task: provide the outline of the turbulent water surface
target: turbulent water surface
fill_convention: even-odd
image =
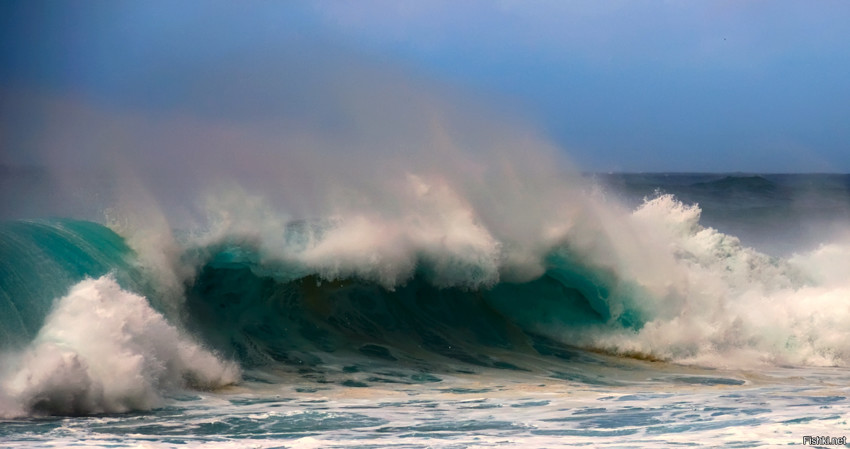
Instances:
[[[603,447],[798,445],[807,436],[842,437],[850,433],[848,397],[850,350],[850,235],[850,177],[835,175],[579,175],[567,187],[539,192],[523,181],[490,196],[443,176],[406,174],[395,186],[394,200],[298,217],[284,214],[266,198],[242,192],[229,199],[219,194],[204,206],[204,218],[163,225],[155,220],[131,223],[107,209],[103,218],[8,218],[0,224],[0,445],[16,447],[549,447],[568,445]],[[38,171],[3,169],[4,194],[41,183]]]

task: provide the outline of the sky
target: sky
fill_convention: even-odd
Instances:
[[[379,105],[401,103],[410,90],[431,91],[482,114],[495,114],[536,130],[583,171],[720,172],[850,172],[850,2],[840,1],[519,1],[208,2],[192,1],[103,1],[70,2],[34,0],[0,2],[0,164],[33,164],[58,153],[75,156],[80,149],[57,148],[57,139],[44,139],[62,124],[62,114],[43,114],[44,109],[65,111],[70,120],[96,108],[102,116],[198,117],[205,120],[261,122],[273,116],[294,117],[322,133],[352,126],[351,117],[367,116],[380,125]],[[70,111],[54,105],[74,103]],[[100,127],[93,118],[85,126]]]

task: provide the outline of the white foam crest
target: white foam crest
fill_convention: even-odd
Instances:
[[[235,363],[223,361],[182,334],[161,315],[150,307],[145,298],[123,290],[111,276],[89,279],[77,283],[66,296],[58,300],[35,339],[23,352],[13,359],[4,356],[4,361],[12,361],[2,379],[0,394],[7,406],[0,410],[0,415],[8,417],[24,414],[84,414],[149,409],[162,403],[163,395],[172,390],[186,387],[210,389],[238,382],[241,372]]]
[[[850,255],[850,246],[827,245],[809,254],[798,255],[788,260],[772,258],[742,245],[738,239],[699,224],[700,208],[682,204],[669,195],[663,195],[646,202],[629,217],[625,226],[632,230],[640,230],[640,242],[649,249],[646,256],[657,260],[667,258],[675,263],[643,263],[639,269],[623,269],[617,273],[645,288],[650,294],[637,298],[645,303],[632,305],[649,318],[639,331],[616,332],[600,331],[587,333],[582,339],[616,352],[636,352],[681,362],[730,367],[756,366],[761,364],[844,365],[850,363],[850,310],[846,307],[850,293],[850,268],[838,262]],[[629,251],[618,251],[616,257],[625,257],[621,264],[642,264],[629,258]]]
[[[406,196],[408,207],[396,217],[358,215],[351,218],[345,218],[318,243],[302,254],[303,261],[329,277],[335,278],[353,275],[373,279],[391,287],[410,278],[420,256],[433,272],[434,283],[439,286],[460,286],[475,287],[494,284],[499,278],[499,244],[478,221],[473,207],[459,197],[447,183],[439,179],[429,181],[419,176],[409,175]]]
[[[208,208],[215,213],[213,230],[195,241],[197,245],[208,246],[220,241],[235,240],[253,242],[261,251],[265,262],[301,267],[301,273],[315,273],[329,280],[351,277],[358,277],[392,288],[403,283],[412,276],[421,263],[427,267],[435,285],[446,287],[451,286],[478,287],[493,284],[498,281],[501,258],[500,243],[481,223],[474,207],[458,194],[448,182],[439,177],[427,178],[409,173],[404,183],[398,184],[392,198],[394,207],[373,208],[365,207],[361,210],[344,212],[320,223],[300,228],[298,238],[294,238],[286,220],[272,212],[270,206],[259,197],[231,192],[223,201],[218,197]]]

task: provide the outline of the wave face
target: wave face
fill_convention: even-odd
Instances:
[[[139,276],[131,268],[133,252],[121,237],[109,229],[95,223],[75,220],[60,219],[54,220],[0,222],[0,252],[3,256],[0,260],[0,349],[7,349],[30,341],[42,326],[54,300],[64,295],[70,286],[88,277],[100,277],[112,271],[119,272],[124,283],[138,287]]]
[[[217,254],[204,266],[188,294],[188,305],[195,328],[218,347],[232,349],[242,363],[250,366],[281,362],[292,366],[319,365],[326,362],[321,355],[358,353],[384,360],[413,362],[427,360],[427,364],[446,364],[459,361],[479,366],[520,368],[511,363],[510,352],[534,352],[535,341],[544,339],[533,330],[550,320],[579,329],[583,326],[605,325],[612,317],[597,289],[588,282],[577,282],[570,287],[552,273],[525,283],[502,283],[480,288],[436,286],[425,268],[393,288],[354,277],[328,281],[314,274],[292,280],[284,280],[272,272],[240,257],[234,261],[232,248]],[[502,356],[493,355],[496,349]]]

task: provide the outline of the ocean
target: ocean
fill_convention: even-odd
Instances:
[[[114,207],[118,197],[47,186],[54,178],[40,169],[0,169],[0,447],[67,448],[203,448],[650,447],[848,446],[850,405],[850,176],[823,174],[564,174],[570,181],[534,181],[499,172],[500,186],[427,173],[398,176],[389,202],[346,201],[347,208],[324,207],[325,215],[283,213],[271,193],[226,189],[177,221],[173,212],[128,214],[134,207]]]

